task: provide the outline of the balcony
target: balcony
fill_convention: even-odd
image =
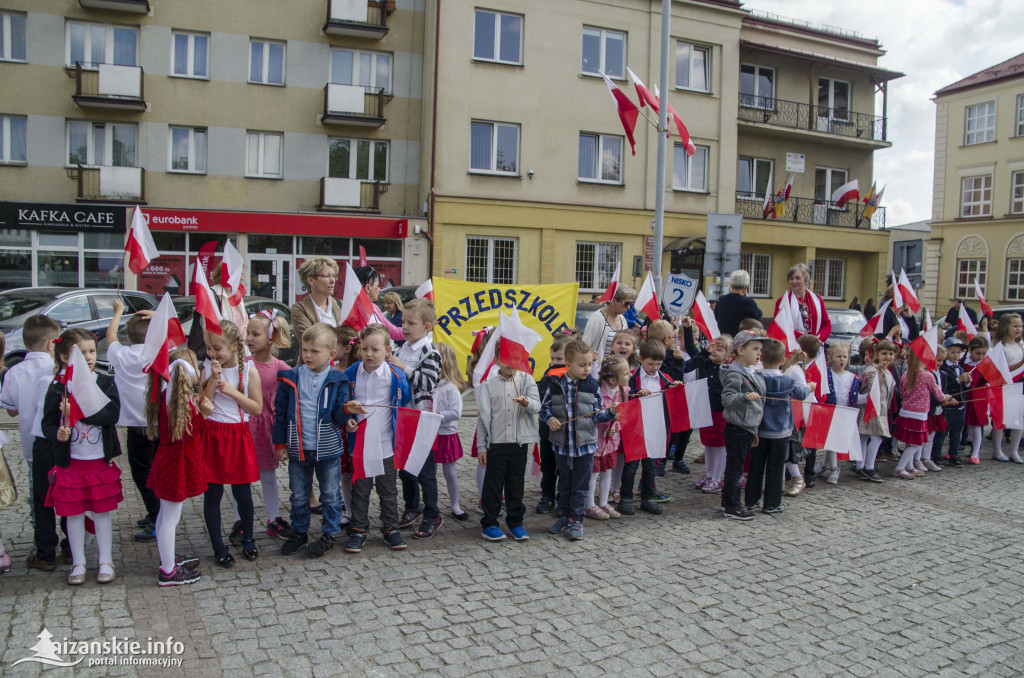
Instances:
[[[885,227],[885,207],[876,209],[870,220],[863,219],[862,214],[864,206],[862,203],[849,203],[840,209],[832,201],[803,198],[790,197],[785,204],[785,213],[777,219],[770,218],[764,221],[772,221],[834,226],[853,228],[861,228],[880,229]],[[764,198],[745,193],[737,193],[735,210],[745,218],[763,220]]]
[[[149,0],[79,0],[80,6],[86,9],[91,9],[140,14],[147,14],[151,11]]]
[[[385,125],[384,106],[392,101],[393,96],[384,92],[383,88],[367,88],[362,86],[350,85],[328,84],[324,89],[324,110],[321,123],[328,124],[378,128]]]
[[[750,123],[791,130],[808,131],[863,142],[879,147],[892,146],[887,140],[887,121],[885,117],[852,112],[848,110],[823,107],[804,103],[740,94],[738,116],[740,123]]]
[[[83,68],[82,63],[77,63],[73,75],[76,82],[76,91],[72,98],[77,105],[83,108],[96,108],[130,110],[142,112],[146,110],[146,102],[144,98],[144,75],[142,67],[107,64],[99,64],[96,70]]]
[[[80,165],[75,169],[69,170],[69,174],[77,180],[77,202],[103,202],[139,204],[145,204],[145,172],[144,168],[111,166],[85,167]]]
[[[327,19],[323,29],[326,34],[350,37],[382,40],[388,33],[387,19],[395,10],[395,0],[328,0],[328,10]]]
[[[320,209],[326,211],[354,211],[380,213],[380,196],[387,192],[389,188],[388,183],[378,181],[367,182],[357,179],[334,178],[325,177],[321,178],[321,190]]]

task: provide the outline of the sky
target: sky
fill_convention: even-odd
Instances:
[[[970,75],[1024,52],[1024,33],[1020,31],[1022,0],[825,0],[743,0],[744,8],[856,30],[866,37],[878,39],[887,53],[877,61],[880,67],[905,73],[905,77],[890,82],[888,93],[888,134],[893,147],[875,152],[875,179],[880,187],[887,183],[882,205],[887,208],[886,223],[890,226],[931,219],[935,116],[934,91]],[[881,94],[877,98],[877,110],[881,114]]]

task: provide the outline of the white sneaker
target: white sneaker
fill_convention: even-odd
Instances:
[[[840,472],[838,468],[831,470],[826,480],[827,483],[835,485],[837,484],[840,476]]]
[[[928,459],[923,461],[923,465],[927,471],[936,472],[940,471],[943,469],[932,461],[933,460]]]

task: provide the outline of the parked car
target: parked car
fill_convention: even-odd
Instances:
[[[582,335],[591,316],[603,308],[604,304],[584,303],[578,303],[576,310],[575,325]]]
[[[1017,305],[1015,306],[997,306],[992,308],[994,321],[998,321],[1001,316],[1013,313],[1024,316],[1024,306]],[[993,332],[995,328],[994,323],[990,328]],[[979,309],[979,321],[982,314]]]
[[[251,315],[267,309],[276,309],[278,314],[290,323],[290,308],[276,300],[264,297],[252,296],[242,298],[246,315]],[[184,296],[172,299],[176,313],[187,336],[190,332],[195,311],[195,296]],[[292,366],[300,348],[297,344],[294,332],[291,332],[291,347],[284,349],[279,349],[278,358]]]
[[[63,329],[75,328],[89,330],[97,339],[97,368],[106,370],[110,367],[106,359],[107,343],[105,338],[109,320],[113,315],[113,303],[116,293],[108,289],[48,287],[20,288],[0,292],[0,331],[4,332],[7,344],[4,359],[8,367],[21,361],[27,351],[22,339],[22,326],[30,316],[41,314],[56,320]],[[148,293],[123,290],[119,293],[125,305],[125,311],[120,322],[118,337],[120,342],[127,343],[125,327],[129,319],[138,311],[155,309],[157,302],[154,296]]]
[[[861,338],[859,334],[867,321],[862,312],[851,309],[841,309],[827,308],[832,327],[832,332],[826,344],[843,343],[851,346],[850,363],[855,365],[860,363],[858,350]]]
[[[382,289],[381,289],[380,294],[382,295],[387,292],[393,292],[397,294],[402,302],[404,304],[415,298],[415,292],[418,286],[408,285],[403,285],[401,286],[394,286]]]

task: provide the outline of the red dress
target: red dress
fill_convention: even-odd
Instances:
[[[161,398],[158,418],[160,437],[148,478],[147,485],[159,499],[171,502],[181,502],[187,499],[204,493],[207,488],[205,463],[201,448],[202,432],[205,421],[195,407],[190,405],[191,427],[191,434],[178,441],[172,441],[165,404]]]
[[[971,369],[969,373],[971,377],[967,400],[965,426],[985,426],[989,423],[987,389],[983,384],[984,380],[979,370],[974,366],[965,366]]]

